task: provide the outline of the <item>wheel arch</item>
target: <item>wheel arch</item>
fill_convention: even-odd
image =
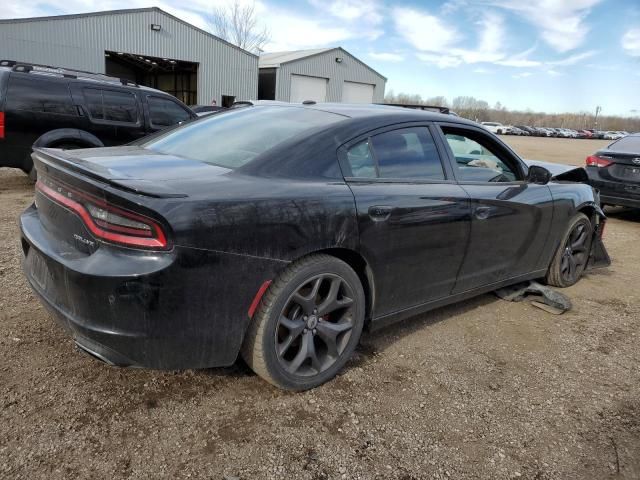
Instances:
[[[358,252],[349,248],[339,247],[334,247],[311,252],[306,255],[319,254],[327,254],[337,258],[348,264],[357,274],[361,282],[365,296],[365,324],[369,323],[372,315],[375,298],[375,284],[372,271],[366,259]]]
[[[34,143],[32,147],[52,147],[58,144],[67,143],[72,143],[89,148],[98,147],[104,147],[103,143],[99,138],[92,134],[83,130],[64,128],[49,131],[40,136]]]

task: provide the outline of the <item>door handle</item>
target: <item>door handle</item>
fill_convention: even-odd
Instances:
[[[392,211],[392,207],[388,206],[371,206],[368,210],[369,215],[372,220],[377,222],[384,221],[388,219]]]
[[[482,206],[484,207],[479,207],[475,208],[474,213],[475,217],[480,220],[484,220],[488,218],[489,218],[490,214],[491,214],[492,208],[487,206]]]

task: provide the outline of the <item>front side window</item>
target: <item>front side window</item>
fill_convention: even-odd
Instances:
[[[92,88],[85,88],[83,91],[87,108],[92,119],[134,124],[138,122],[138,110],[136,98],[132,93]]]
[[[486,182],[511,182],[519,180],[519,175],[515,167],[511,166],[496,153],[496,149],[480,136],[473,133],[460,130],[443,128],[443,132],[456,161],[457,177],[459,181]]]
[[[190,113],[174,101],[164,98],[149,96],[148,101],[151,124],[160,127],[164,127],[174,125],[189,120],[191,117]]]

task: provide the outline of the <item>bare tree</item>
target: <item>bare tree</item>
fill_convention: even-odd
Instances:
[[[267,28],[259,25],[255,9],[255,3],[240,4],[237,0],[227,6],[213,8],[208,21],[211,28],[217,36],[246,50],[256,53],[260,53],[265,44],[269,42],[270,38],[270,34]]]

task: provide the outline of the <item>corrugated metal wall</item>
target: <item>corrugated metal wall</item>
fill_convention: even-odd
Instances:
[[[257,99],[258,79],[258,58],[179,21],[157,9],[152,10],[109,13],[69,18],[27,19],[22,21],[0,22],[0,58],[18,60],[85,70],[101,73],[105,72],[105,50],[195,62],[199,63],[198,74],[198,103],[209,104],[214,97],[220,105],[222,95],[235,95],[237,100]],[[157,32],[150,29],[151,23],[161,25],[161,31]]]
[[[282,65],[277,70],[276,100],[290,101],[291,74],[297,74],[328,78],[327,95],[327,102],[340,102],[342,98],[343,81],[349,81],[365,83],[374,85],[373,103],[380,103],[384,101],[385,78],[375,72],[343,50],[337,49]],[[336,57],[340,57],[344,60],[340,63],[335,61]]]

